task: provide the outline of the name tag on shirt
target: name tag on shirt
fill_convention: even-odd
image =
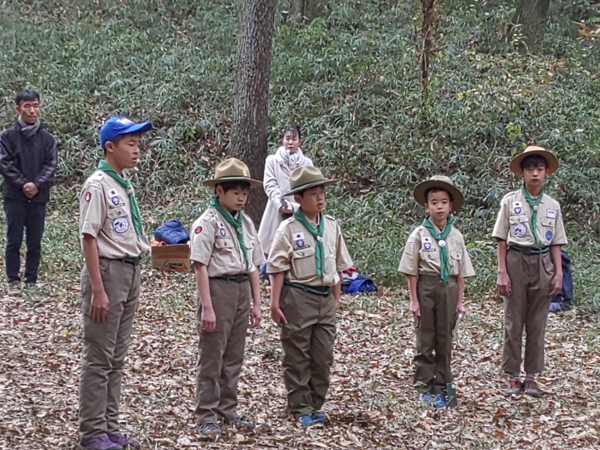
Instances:
[[[547,210],[547,218],[555,219],[556,217],[556,210],[549,210],[551,209]]]

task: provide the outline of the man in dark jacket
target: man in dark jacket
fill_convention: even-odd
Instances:
[[[50,198],[50,187],[56,170],[58,154],[55,138],[43,128],[39,120],[40,108],[39,93],[27,89],[18,93],[15,100],[15,109],[19,117],[12,127],[4,131],[0,136],[0,173],[5,177],[1,187],[7,224],[7,239],[5,255],[5,262],[10,294],[15,295],[20,292],[20,249],[25,229],[27,249],[24,278],[27,287],[34,287],[37,279],[41,253],[41,244],[46,213],[46,205]]]

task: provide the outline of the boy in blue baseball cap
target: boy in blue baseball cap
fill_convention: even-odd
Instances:
[[[79,225],[82,248],[85,260],[81,280],[84,346],[79,403],[79,448],[89,450],[122,450],[127,447],[140,448],[139,443],[120,433],[118,423],[121,377],[140,290],[140,257],[149,251],[150,245],[144,234],[141,217],[132,186],[124,170],[133,168],[137,164],[140,152],[139,143],[142,134],[153,128],[150,122],[136,123],[124,117],[113,117],[106,121],[100,131],[100,139],[105,157],[99,164],[97,169],[84,183],[80,200],[80,218]]]

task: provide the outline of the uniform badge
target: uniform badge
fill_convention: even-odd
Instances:
[[[114,231],[120,234],[125,233],[129,228],[129,223],[127,219],[123,217],[119,217],[119,218],[114,219],[112,225]]]
[[[113,205],[118,206],[120,203],[120,198],[117,196],[115,196],[111,198],[111,203],[112,201]]]
[[[551,209],[547,210],[547,218],[554,219],[556,218],[556,210],[549,210]]]
[[[553,235],[552,231],[548,230],[547,232],[546,230],[545,236],[546,240],[551,241],[551,240],[553,236]]]
[[[92,193],[88,191],[88,192],[85,193],[84,198],[86,202],[90,202],[90,201],[92,197]]]
[[[220,232],[221,236],[226,236],[226,230],[224,228],[220,228]]]
[[[514,235],[519,238],[525,236],[525,235],[527,232],[525,225],[521,224],[516,224],[513,230]]]
[[[217,224],[219,228],[220,228],[224,229],[225,227],[224,223],[222,222],[218,222]]]
[[[304,247],[304,240],[300,239],[296,241],[296,244],[298,248],[300,248]]]
[[[303,232],[297,232],[299,233],[294,233],[293,238],[294,241],[303,240],[305,237]]]
[[[445,240],[439,240],[438,243],[439,246],[443,248],[444,246],[445,248],[446,244]]]
[[[317,241],[319,242],[323,242],[323,237],[321,236],[317,236]]]
[[[203,227],[199,226],[195,228],[195,234],[200,234],[202,232],[202,228]]]
[[[425,250],[430,250],[432,247],[432,241],[430,237],[424,236],[422,238],[422,245]]]
[[[520,214],[522,211],[522,202],[515,201],[512,205],[513,206],[513,210],[515,214]]]

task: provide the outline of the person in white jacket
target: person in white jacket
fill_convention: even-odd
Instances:
[[[267,258],[268,257],[274,235],[281,222],[298,210],[299,206],[294,200],[293,195],[282,197],[282,193],[290,191],[290,177],[293,171],[299,167],[306,165],[313,166],[312,160],[305,156],[300,148],[302,142],[300,127],[296,125],[287,125],[283,132],[282,145],[274,155],[269,155],[266,160],[263,184],[268,200],[260,225],[258,234]]]

